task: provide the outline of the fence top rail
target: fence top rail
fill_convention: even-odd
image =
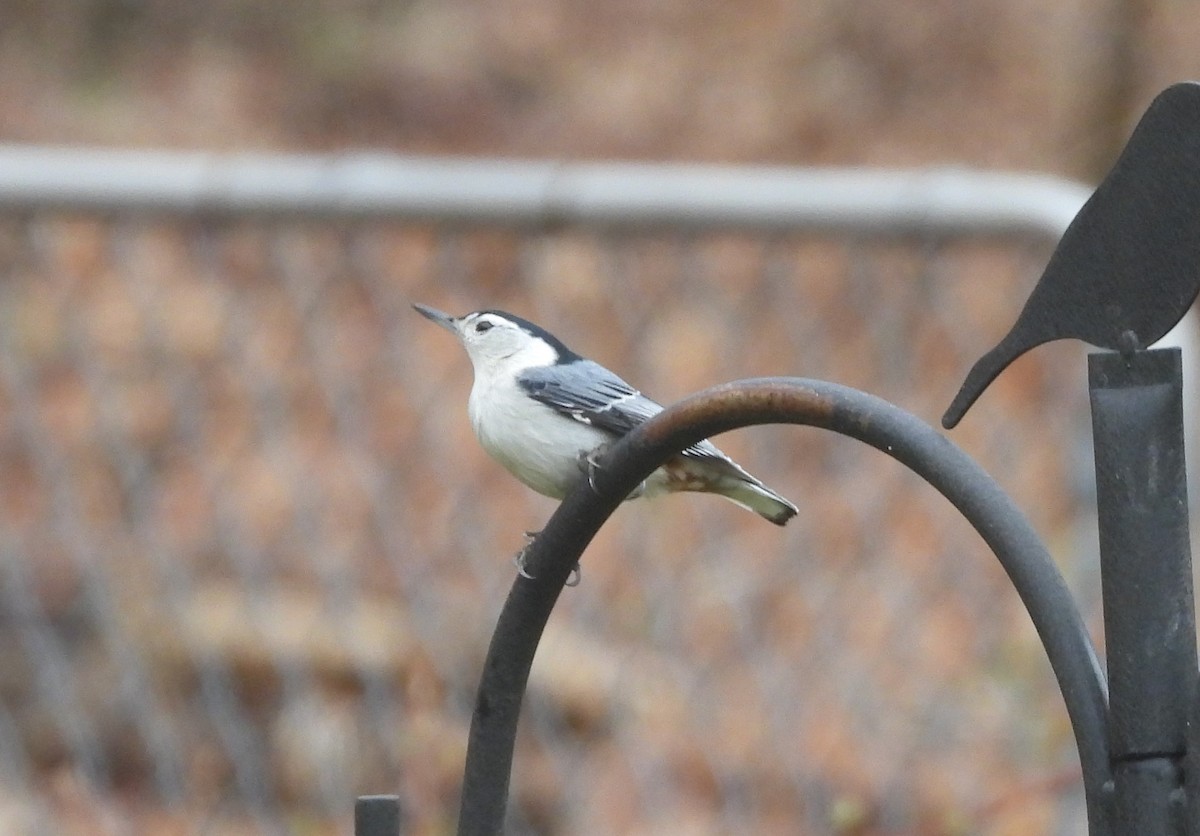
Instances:
[[[1091,192],[1083,184],[1047,175],[952,168],[889,169],[549,161],[405,156],[374,152],[351,152],[326,155],[192,152],[0,145],[0,212],[69,211],[223,216],[396,219],[526,226],[569,224],[630,228],[665,226],[689,228],[721,227],[887,234],[1020,234],[1058,238]]]

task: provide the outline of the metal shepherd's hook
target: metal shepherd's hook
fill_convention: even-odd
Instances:
[[[1180,352],[1145,350],[1183,317],[1200,288],[1200,84],[1174,84],[1155,99],[1114,168],[1071,224],[1011,332],[973,368],[942,421],[947,428],[955,426],[992,380],[1020,354],[1044,342],[1071,336],[1110,350],[1089,359],[1098,494],[1103,598],[1111,699],[1090,638],[1061,575],[1028,522],[992,479],[952,442],[921,420],[873,396],[832,383],[792,378],[746,380],[712,388],[674,405],[627,435],[599,458],[597,471],[566,498],[525,554],[531,578],[518,577],[501,614],[483,671],[470,733],[458,833],[497,834],[503,826],[519,709],[538,641],[564,583],[590,540],[629,492],[670,456],[708,436],[753,424],[788,423],[824,428],[865,442],[907,465],[953,503],[997,555],[1033,620],[1062,692],[1079,752],[1091,834],[1200,834],[1200,718],[1181,417]]]

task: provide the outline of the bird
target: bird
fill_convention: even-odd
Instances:
[[[609,369],[576,353],[545,329],[519,316],[499,310],[480,310],[456,317],[426,305],[413,304],[417,312],[456,336],[468,354],[475,375],[468,402],[468,413],[473,430],[484,450],[526,486],[545,496],[561,500],[595,464],[595,456],[607,446],[664,409],[660,404],[650,399]],[[708,440],[690,446],[655,470],[627,499],[686,491],[715,493],[781,527],[799,512],[796,506],[743,469]]]
[[[1200,108],[1200,84],[1182,81],[1167,88],[1148,107],[1114,166],[1068,226],[1014,325],[1002,341],[975,364],[941,421],[946,430],[955,427],[976,399],[1007,366],[1028,350],[1052,340],[1074,338],[1128,355],[1159,340],[1186,314],[1200,290]]]

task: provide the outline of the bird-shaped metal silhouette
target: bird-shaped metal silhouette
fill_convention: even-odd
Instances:
[[[984,390],[1012,361],[1033,347],[1060,338],[1076,338],[1100,347],[1129,353],[1146,347],[1164,336],[1186,313],[1200,289],[1200,84],[1188,82],[1173,85],[1158,95],[1141,119],[1116,164],[1070,224],[1010,333],[974,365],[941,422],[948,429],[954,427]]]

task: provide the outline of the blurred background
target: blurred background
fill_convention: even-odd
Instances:
[[[1093,181],[1104,173],[1153,94],[1169,83],[1194,76],[1200,24],[1187,0],[1077,0],[1049,9],[1033,0],[941,0],[903,9],[887,2],[750,2],[733,7],[707,2],[518,2],[359,2],[340,0],[257,3],[222,0],[196,5],[165,0],[5,0],[0,65],[8,90],[1,114],[6,141],[218,149],[329,150],[370,146],[409,152],[548,157],[890,165],[958,163],[991,167],[1029,168]]]
[[[411,834],[452,831],[474,687],[525,529],[539,529],[555,504],[529,493],[478,450],[465,414],[471,367],[453,340],[408,310],[414,300],[455,312],[499,306],[536,320],[664,402],[724,380],[772,373],[824,378],[868,389],[935,423],[975,359],[1007,330],[1054,245],[1045,235],[885,236],[789,230],[527,228],[372,218],[360,221],[7,210],[0,216],[0,825],[4,833],[348,833],[356,794],[398,792]],[[1004,169],[1098,182],[1155,92],[1196,72],[1200,18],[1187,0],[926,2],[470,2],[6,0],[0,4],[0,143],[233,152],[385,152],[581,160]],[[676,497],[622,507],[585,556],[582,585],[563,596],[535,665],[513,775],[511,833],[1082,834],[1083,793],[1069,725],[1037,638],[996,562],[945,502],[887,458],[815,431],[770,427],[731,433],[718,443],[803,510],[783,531],[710,496]],[[1053,344],[1014,364],[953,434],[1030,513],[1101,638],[1083,347]]]

